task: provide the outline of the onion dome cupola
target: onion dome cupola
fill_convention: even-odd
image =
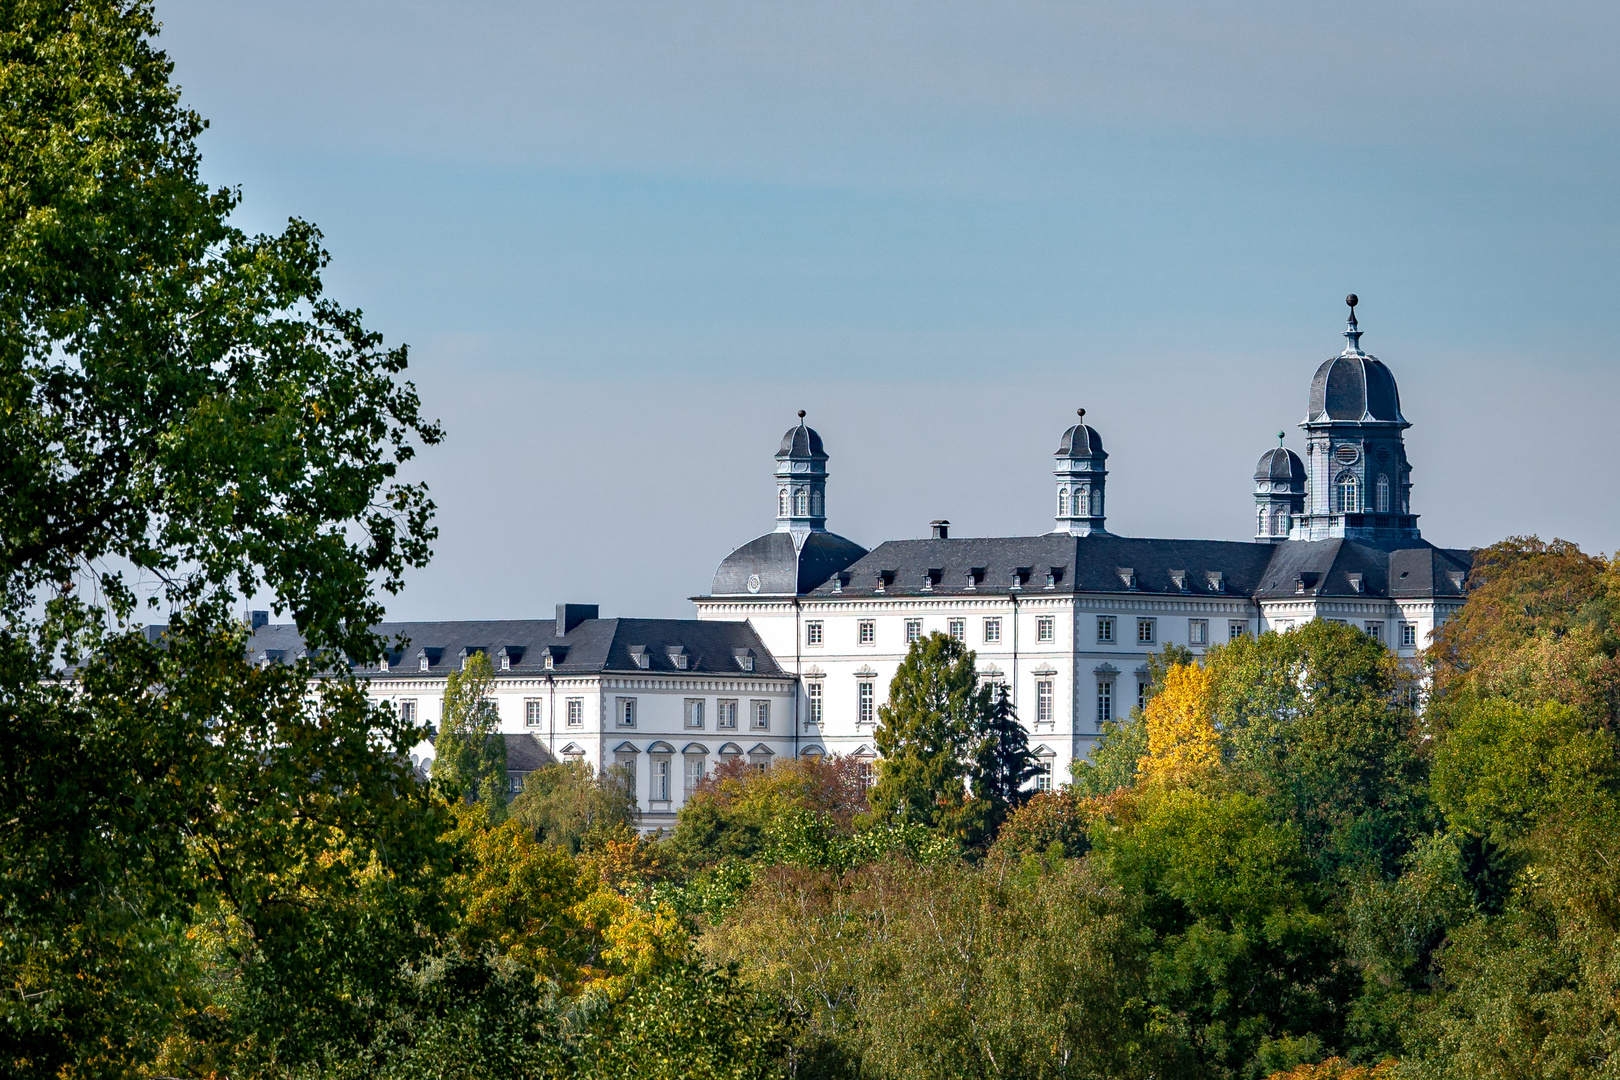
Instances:
[[[1080,536],[1105,533],[1105,490],[1107,454],[1097,431],[1084,423],[1085,409],[1076,411],[1081,421],[1065,431],[1055,454],[1054,474],[1057,483],[1056,526],[1052,532]]]
[[[775,457],[776,501],[776,529],[738,548],[723,560],[714,577],[710,595],[777,597],[806,594],[867,553],[860,545],[826,530],[825,493],[828,457],[819,434],[804,423],[805,411],[798,412],[799,423],[785,433]]]
[[[1294,452],[1281,445],[1284,433],[1278,432],[1279,445],[1263,454],[1257,465],[1255,475],[1256,530],[1255,539],[1259,542],[1279,542],[1288,538],[1295,523],[1304,512],[1307,473],[1303,460]]]
[[[1350,309],[1344,352],[1320,364],[1311,385],[1307,418],[1301,425],[1307,433],[1306,461],[1307,485],[1305,508],[1294,538],[1311,540],[1344,537],[1367,539],[1418,539],[1417,515],[1410,513],[1410,467],[1404,451],[1403,431],[1411,425],[1402,415],[1396,382],[1388,367],[1360,347],[1361,334],[1355,312],[1358,299],[1353,293],[1345,299]]]

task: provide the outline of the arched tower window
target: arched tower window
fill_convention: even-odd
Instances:
[[[809,515],[809,503],[808,494],[806,490],[802,488],[797,490],[795,497],[795,509],[796,515],[801,517]]]
[[[1067,517],[1069,501],[1068,498],[1068,490],[1065,488],[1060,488],[1058,492],[1058,500],[1057,513],[1059,517]]]
[[[1074,492],[1074,516],[1087,516],[1093,513],[1091,506],[1090,489],[1083,486]]]
[[[1347,472],[1340,475],[1335,485],[1336,497],[1335,513],[1355,513],[1359,511],[1358,485],[1354,475]]]
[[[788,491],[785,487],[779,489],[779,498],[778,517],[789,517],[789,495]]]
[[[1380,474],[1377,479],[1376,489],[1377,507],[1377,513],[1388,513],[1390,504],[1390,484],[1387,474]]]
[[[811,492],[811,516],[819,517],[823,515],[822,498],[822,493],[818,490]]]
[[[1287,516],[1282,509],[1278,508],[1273,510],[1272,515],[1272,527],[1271,534],[1275,536],[1281,536],[1286,534],[1287,528]]]

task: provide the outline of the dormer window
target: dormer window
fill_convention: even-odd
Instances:
[[[1296,581],[1296,593],[1301,594],[1314,590],[1319,579],[1319,574],[1312,572],[1301,572]]]
[[[467,646],[462,649],[458,655],[459,665],[462,670],[465,670],[467,661],[474,656],[486,653],[486,648],[479,646]]]
[[[672,666],[679,670],[684,670],[688,669],[689,658],[683,646],[676,645],[669,647],[667,654]]]
[[[930,593],[942,578],[942,570],[938,568],[931,568],[924,571],[922,582],[922,590]]]
[[[1349,584],[1353,591],[1359,594],[1364,592],[1364,576],[1359,573],[1352,573],[1348,575]]]
[[[755,658],[753,652],[747,649],[735,650],[734,657],[740,669],[745,672],[753,672]]]
[[[1026,567],[1019,567],[1012,570],[1010,588],[1014,590],[1021,590],[1028,581],[1032,572],[1032,568]]]
[[[1137,590],[1138,586],[1137,580],[1134,568],[1122,567],[1117,567],[1115,571],[1127,590],[1133,591]]]
[[[1225,588],[1224,573],[1216,571],[1210,571],[1206,573],[1206,581],[1210,592],[1215,593],[1225,593]]]
[[[543,662],[545,670],[550,670],[554,669],[555,663],[555,655],[548,650],[544,656]]]
[[[1173,585],[1176,590],[1184,593],[1188,591],[1187,580],[1187,572],[1184,570],[1171,570],[1169,574]]]
[[[568,650],[567,646],[552,645],[545,648],[542,653],[542,659],[543,667],[547,670],[552,670],[565,661]]]
[[[504,671],[509,671],[511,668],[511,657],[504,653],[500,657],[500,669]]]
[[[428,671],[430,666],[430,661],[427,655],[424,653],[419,660],[419,671]]]
[[[440,647],[424,647],[419,663],[419,670],[424,672],[429,670],[440,661],[444,650]]]
[[[890,570],[879,570],[876,575],[875,591],[879,593],[885,592],[887,588],[893,581],[894,575],[894,571]]]
[[[638,645],[634,645],[629,647],[629,652],[632,660],[637,667],[642,669],[646,669],[650,668],[650,654],[645,646]]]
[[[984,579],[986,571],[984,567],[973,567],[968,570],[967,575],[966,587],[967,591],[976,591],[977,587]]]

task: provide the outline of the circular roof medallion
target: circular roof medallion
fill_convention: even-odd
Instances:
[[[749,576],[746,586],[750,593],[758,593],[761,587],[761,580],[758,573],[754,573]]]

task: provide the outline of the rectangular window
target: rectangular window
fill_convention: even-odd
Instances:
[[[1097,619],[1097,643],[1113,643],[1115,639],[1115,617],[1104,616]]]
[[[1156,620],[1152,618],[1137,618],[1137,644],[1153,644],[1156,640]]]
[[[820,678],[807,682],[808,712],[808,723],[820,725],[822,723],[823,709],[823,686]]]
[[[1035,790],[1044,792],[1052,789],[1053,762],[1049,759],[1038,759],[1036,763],[1036,773],[1034,779]]]
[[[650,801],[661,802],[668,802],[670,798],[669,774],[671,761],[666,757],[657,757],[651,760],[650,789],[649,797]]]
[[[1055,618],[1050,616],[1041,616],[1036,619],[1037,641],[1041,643],[1050,643],[1055,641]]]
[[[543,700],[536,698],[525,699],[525,724],[529,727],[539,727],[542,723],[542,712]]]
[[[1235,640],[1246,637],[1248,632],[1248,621],[1229,621],[1228,632],[1228,636],[1229,640]]]
[[[521,792],[525,775],[520,773],[508,773],[508,794],[514,796]]]
[[[570,728],[579,728],[583,726],[583,709],[584,703],[583,698],[567,698],[566,707],[566,725]]]
[[[684,776],[685,784],[684,788],[685,796],[689,799],[701,784],[705,776],[705,758],[698,755],[690,755],[685,758]]]
[[[1402,623],[1400,628],[1401,636],[1401,645],[1404,647],[1415,647],[1416,643],[1416,634],[1417,628],[1415,624],[1407,623]]]
[[[1383,623],[1380,621],[1367,621],[1365,624],[1365,631],[1367,635],[1376,641],[1383,642]]]
[[[922,635],[922,620],[918,619],[908,619],[905,623],[905,643],[909,645],[919,641]]]
[[[1188,627],[1188,640],[1190,645],[1197,646],[1203,646],[1208,644],[1208,621],[1204,619],[1190,619]]]
[[[684,709],[685,727],[689,729],[703,729],[705,725],[704,707],[705,703],[704,699],[698,698],[689,698],[684,700]]]
[[[632,697],[621,697],[616,699],[616,705],[615,714],[618,728],[634,728],[636,724],[636,699]]]
[[[859,620],[858,625],[858,645],[863,646],[871,646],[875,644],[875,620]]]
[[[983,639],[985,643],[999,643],[1001,639],[1001,618],[985,618],[983,625]]]
[[[1112,680],[1100,679],[1097,684],[1097,720],[1099,725],[1113,720]]]
[[[724,730],[735,730],[737,726],[737,718],[738,702],[734,699],[722,699],[717,702],[717,729]]]
[[[857,718],[859,724],[871,724],[874,719],[874,683],[867,680],[860,680],[858,684],[858,709]]]
[[[819,620],[814,620],[806,623],[806,644],[812,648],[822,646],[824,638],[823,622]]]
[[[413,699],[407,699],[399,702],[399,717],[403,724],[415,725],[417,717],[417,701]]]
[[[948,635],[952,638],[959,641],[965,641],[965,619],[956,618],[948,620],[947,627]]]
[[[1148,693],[1150,684],[1145,681],[1138,681],[1137,708],[1140,711],[1145,710],[1148,698]]]
[[[1036,681],[1037,703],[1037,710],[1036,717],[1038,723],[1050,725],[1054,720],[1055,702],[1054,683],[1053,679],[1040,679]]]
[[[621,770],[624,777],[629,786],[632,793],[637,791],[636,755],[629,753],[617,753],[615,757],[615,767]]]
[[[751,704],[750,714],[751,718],[751,730],[758,731],[768,731],[770,727],[770,702],[766,700],[753,700]]]
[[[857,758],[857,773],[858,783],[861,791],[864,795],[876,781],[876,772],[874,759],[867,757]]]

